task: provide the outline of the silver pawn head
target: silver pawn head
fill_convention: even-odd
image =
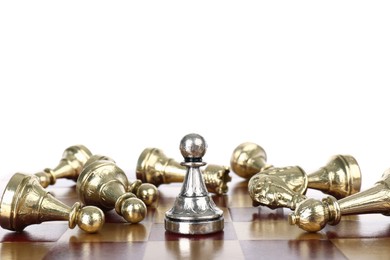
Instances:
[[[180,143],[180,151],[182,155],[185,159],[186,161],[190,161],[194,160],[197,161],[201,161],[201,160],[205,153],[207,148],[207,146],[206,142],[204,138],[198,134],[191,133],[183,137]]]

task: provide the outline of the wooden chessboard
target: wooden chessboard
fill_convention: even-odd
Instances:
[[[50,222],[30,226],[20,233],[0,229],[0,237],[1,259],[129,259],[229,259],[360,259],[388,259],[390,250],[390,219],[380,214],[344,217],[338,226],[329,226],[317,233],[307,233],[297,227],[289,225],[287,219],[289,209],[271,210],[265,207],[253,208],[247,190],[247,183],[235,175],[229,186],[229,193],[224,196],[213,196],[214,201],[225,212],[225,231],[216,234],[197,236],[186,236],[169,233],[164,230],[164,214],[172,205],[181,185],[177,184],[163,185],[159,187],[160,199],[158,207],[154,209],[149,209],[146,219],[138,224],[128,224],[113,211],[106,213],[106,224],[98,234],[86,234],[77,228],[69,229],[66,222]],[[66,180],[59,180],[56,185],[48,188],[57,198],[70,205],[77,201],[77,196],[74,183]],[[2,182],[8,182],[8,178],[3,178]]]

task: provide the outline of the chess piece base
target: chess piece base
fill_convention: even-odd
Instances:
[[[206,234],[215,233],[223,230],[224,226],[224,218],[220,217],[216,219],[209,220],[195,221],[186,221],[174,219],[167,218],[165,220],[165,228],[166,230],[174,233],[194,235],[201,234]]]
[[[223,212],[219,209],[208,195],[200,197],[186,197],[180,196],[176,198],[175,203],[172,209],[166,213],[165,222],[165,227],[167,231],[182,234],[205,234],[214,233],[223,230],[224,224]]]

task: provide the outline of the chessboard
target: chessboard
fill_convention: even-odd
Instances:
[[[180,183],[159,186],[160,197],[157,208],[149,208],[146,218],[138,224],[129,224],[114,211],[106,212],[106,222],[102,230],[96,234],[88,234],[76,227],[69,230],[67,222],[47,222],[37,225],[28,226],[23,232],[16,232],[0,229],[0,239],[1,259],[154,259],[275,259],[388,259],[390,250],[390,218],[379,214],[352,216],[343,217],[338,226],[328,226],[316,233],[308,233],[288,223],[289,209],[278,209],[274,210],[264,207],[252,207],[252,202],[247,191],[247,181],[234,175],[229,185],[229,192],[222,196],[212,195],[214,202],[224,211],[225,227],[222,232],[206,235],[180,235],[166,232],[164,226],[165,212],[170,209],[181,187]],[[54,196],[70,206],[77,201],[75,183],[69,180],[59,180],[56,184],[47,188]],[[3,188],[9,179],[3,177],[1,182]]]

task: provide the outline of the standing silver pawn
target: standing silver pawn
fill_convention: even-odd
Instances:
[[[181,191],[175,201],[173,206],[165,215],[165,229],[170,232],[193,235],[198,234],[207,234],[222,231],[224,227],[223,211],[219,209],[209,195],[199,168],[207,164],[201,160],[206,151],[206,143],[203,137],[197,134],[188,134],[181,139],[180,146],[180,150],[185,160],[180,164],[187,167],[186,174]]]

